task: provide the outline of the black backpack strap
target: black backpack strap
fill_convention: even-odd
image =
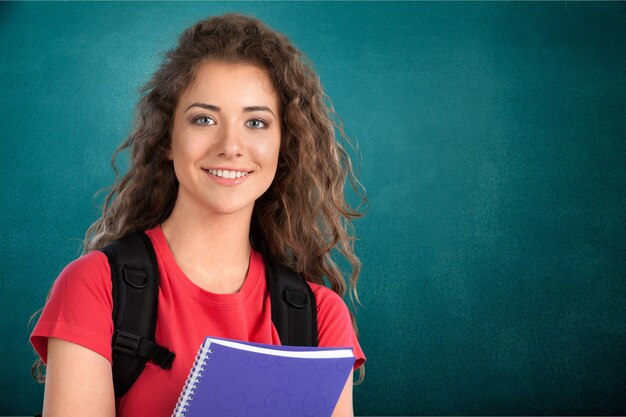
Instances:
[[[271,262],[266,262],[266,278],[269,289],[272,312],[272,320],[278,332],[283,345],[298,346],[317,346],[318,342],[316,301],[314,294],[304,278],[288,267]]]
[[[114,332],[112,341],[113,353],[113,378],[116,397],[124,395],[142,372],[148,359],[164,369],[169,369],[176,355],[155,343],[155,336],[159,283],[157,262],[153,247],[148,237],[142,232],[137,232],[112,242],[100,250],[108,256],[113,286],[113,312]]]

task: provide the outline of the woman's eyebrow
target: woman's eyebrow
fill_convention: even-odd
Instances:
[[[222,111],[220,107],[212,104],[202,103],[194,103],[187,107],[186,112],[193,107],[200,107],[205,109],[214,111],[218,112]],[[269,107],[265,106],[248,106],[243,108],[244,113],[245,112],[266,111],[270,113],[275,117],[274,113]]]

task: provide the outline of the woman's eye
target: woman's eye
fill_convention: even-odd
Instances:
[[[193,123],[199,125],[209,125],[214,124],[214,123],[213,119],[207,116],[199,116],[193,120]]]
[[[265,121],[258,119],[253,119],[249,121],[248,120],[248,125],[253,128],[256,129],[263,128],[267,127],[267,123]]]

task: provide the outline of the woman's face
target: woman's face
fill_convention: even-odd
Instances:
[[[183,205],[190,210],[185,212],[222,214],[247,213],[251,215],[254,203],[269,187],[276,173],[281,137],[281,119],[279,113],[279,100],[267,71],[254,65],[245,63],[228,63],[217,61],[208,61],[199,68],[195,82],[180,97],[175,111],[171,139],[171,149],[168,156],[173,162],[175,173],[180,185],[176,205]]]

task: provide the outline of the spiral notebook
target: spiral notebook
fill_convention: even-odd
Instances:
[[[210,337],[207,337],[201,346],[173,413],[172,417],[270,417],[285,416],[330,417],[333,411],[353,366],[355,359],[351,348],[330,348],[277,346]]]

